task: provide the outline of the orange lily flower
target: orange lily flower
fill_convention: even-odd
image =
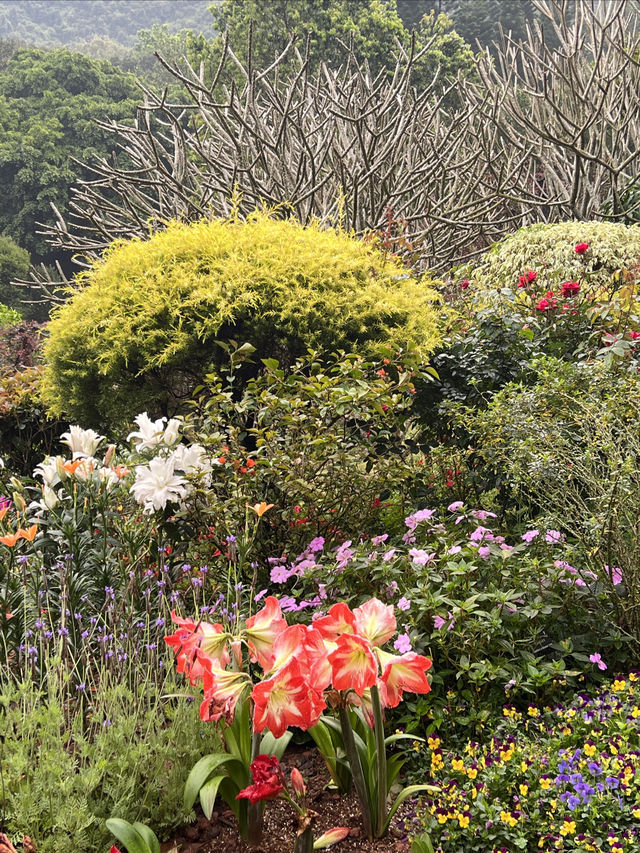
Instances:
[[[18,536],[30,542],[33,541],[37,532],[38,528],[36,524],[33,524],[26,530],[20,527],[18,531]]]
[[[6,515],[10,507],[6,506],[1,509],[0,510],[0,521],[2,521]]]
[[[268,504],[264,501],[258,504],[258,502],[250,508],[256,513],[258,517],[262,517],[266,512],[274,506],[274,504]]]
[[[21,532],[19,529],[16,533],[10,534],[0,537],[0,542],[10,548],[14,547],[16,543],[21,537]]]

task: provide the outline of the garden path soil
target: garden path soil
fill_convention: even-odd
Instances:
[[[347,838],[329,849],[338,853],[408,853],[410,846],[404,827],[404,819],[411,806],[399,810],[385,839],[369,842],[363,832],[358,803],[354,793],[344,796],[325,790],[329,775],[316,749],[293,747],[288,750],[282,762],[287,778],[294,766],[303,774],[307,788],[307,805],[319,814],[314,823],[314,836],[318,837],[324,832],[334,827],[348,827],[351,831]],[[178,853],[291,853],[294,846],[296,823],[291,805],[281,800],[266,802],[263,839],[259,847],[250,848],[239,836],[234,816],[224,803],[220,803],[210,821],[200,813],[196,822],[183,828],[172,836],[168,842],[162,845],[162,853],[172,853],[177,848]]]

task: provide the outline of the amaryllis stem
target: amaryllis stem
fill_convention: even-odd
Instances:
[[[249,846],[256,847],[260,844],[262,837],[263,822],[262,818],[263,814],[263,802],[248,803],[247,816],[247,841]],[[259,753],[261,740],[261,733],[253,731],[251,745],[251,761],[253,762],[257,757]]]
[[[368,840],[373,840],[371,813],[367,790],[359,754],[356,746],[348,710],[341,706],[338,710],[345,750],[350,764],[354,785],[360,804],[364,826]]]
[[[375,826],[375,837],[382,837],[386,816],[387,786],[387,766],[386,749],[381,705],[378,687],[374,684],[371,688],[371,696],[374,720],[374,730],[376,745],[377,777],[378,781],[377,812]]]
[[[296,839],[294,849],[294,853],[312,853],[314,840],[313,839],[313,832],[310,824]]]

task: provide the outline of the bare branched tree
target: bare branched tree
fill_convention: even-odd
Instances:
[[[504,34],[497,60],[486,53],[478,63],[481,85],[467,85],[467,97],[481,105],[485,120],[498,126],[506,144],[522,150],[530,149],[540,165],[537,183],[541,206],[554,205],[557,217],[587,220],[596,218],[606,210],[615,219],[629,218],[640,205],[640,196],[624,192],[637,182],[640,160],[640,59],[639,2],[631,0],[533,0],[542,20],[528,26],[528,38],[519,43]],[[486,91],[493,92],[497,109],[486,111]]]
[[[637,24],[638,0],[534,0],[544,20],[530,28],[526,42],[516,42],[504,33],[498,62],[486,54],[478,59],[479,80],[461,80],[443,87],[437,79],[423,92],[412,86],[413,69],[422,52],[399,48],[394,70],[373,77],[347,47],[345,63],[339,70],[323,67],[312,76],[305,53],[292,41],[266,70],[240,61],[226,41],[217,72],[211,82],[187,63],[166,67],[184,87],[184,103],[169,103],[166,96],[143,89],[144,101],[133,126],[106,123],[101,126],[113,134],[117,155],[89,166],[91,177],[74,187],[67,222],[60,216],[44,231],[53,245],[91,260],[117,238],[143,237],[173,218],[186,222],[235,212],[242,217],[261,204],[278,209],[278,215],[342,225],[360,234],[384,228],[389,211],[406,222],[406,237],[420,249],[420,264],[441,271],[470,257],[515,228],[536,221],[598,217],[609,201],[613,216],[630,215],[626,189],[635,182],[640,151],[640,43]],[[46,279],[34,270],[30,284]]]

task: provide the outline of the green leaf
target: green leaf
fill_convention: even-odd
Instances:
[[[266,731],[261,741],[260,750],[260,754],[272,755],[281,760],[292,737],[292,732],[286,731],[280,738],[275,738],[270,731]]]
[[[411,734],[405,733],[397,733],[387,737],[384,742],[387,746],[397,741],[405,739],[424,743],[426,741],[423,737]]]
[[[420,836],[413,839],[412,844],[410,849],[410,853],[435,853],[429,836],[425,833]]]
[[[438,787],[429,785],[412,785],[414,786],[409,786],[402,790],[396,799],[388,814],[384,824],[383,833],[387,830],[390,823],[397,810],[402,803],[412,795],[421,791],[425,791],[431,793],[437,793],[441,790]]]
[[[200,802],[203,811],[207,819],[211,819],[216,798],[218,793],[218,789],[222,780],[229,777],[221,775],[210,778],[201,788],[199,792]]]
[[[154,832],[148,827],[146,825],[136,821],[132,825],[133,827],[140,835],[147,844],[152,853],[161,853],[161,849],[160,844]]]
[[[225,753],[207,755],[200,759],[192,769],[185,785],[184,796],[184,806],[185,810],[190,811],[200,790],[205,783],[216,769],[231,761],[233,757]]]
[[[124,845],[129,853],[154,853],[145,840],[133,826],[127,821],[117,818],[111,818],[106,820],[107,829],[117,838],[120,843]]]

